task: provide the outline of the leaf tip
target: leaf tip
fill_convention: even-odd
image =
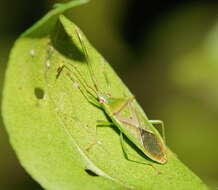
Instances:
[[[71,1],[67,3],[56,3],[53,5],[53,9],[56,9],[60,8],[64,6],[66,6],[66,4],[76,3],[80,4],[84,4],[89,2],[91,0],[75,0]]]

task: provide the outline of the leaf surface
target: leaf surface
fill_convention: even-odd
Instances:
[[[86,1],[73,1],[67,4],[60,5],[49,13],[35,25],[24,33],[16,42],[12,50],[7,71],[3,96],[3,111],[4,121],[12,144],[22,165],[34,179],[38,181],[45,189],[54,190],[88,190],[93,189],[97,190],[116,189],[156,190],[183,189],[202,190],[208,188],[187,167],[183,165],[171,151],[167,149],[168,163],[163,165],[152,163],[157,170],[148,165],[130,161],[125,158],[120,142],[119,131],[116,127],[107,127],[96,129],[97,120],[108,121],[107,117],[103,111],[87,101],[78,88],[78,84],[70,80],[65,69],[58,74],[57,71],[62,64],[73,64],[81,71],[81,78],[85,79],[88,84],[92,83],[83,52],[75,31],[76,25],[60,14],[68,9]],[[91,45],[84,36],[83,36],[99,87],[102,91],[109,92],[115,97],[132,96],[127,88],[104,59]],[[146,158],[129,140],[125,139],[131,159],[143,162]],[[137,109],[141,110],[140,106],[136,105]],[[73,72],[68,71],[73,76]]]

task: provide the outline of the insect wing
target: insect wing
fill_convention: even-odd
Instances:
[[[144,115],[140,113],[136,108],[134,102],[130,99],[123,99],[123,101],[120,99],[113,98],[110,102],[105,110],[109,110],[113,112],[112,120],[121,131],[123,133],[147,156],[151,159],[159,163],[165,163],[167,159],[166,156],[164,143],[159,134],[150,123],[146,125],[147,121],[148,120],[142,116]]]
[[[167,160],[166,153],[166,149],[165,144],[160,134],[159,133],[150,123],[146,124],[147,123],[147,119],[145,118],[143,114],[142,114],[138,111],[136,111],[137,117],[139,121],[140,125],[140,128],[141,138],[144,148],[144,152],[153,160],[160,163],[165,163]]]
[[[146,152],[146,153],[151,159],[161,163],[165,163],[167,160],[165,150],[165,146],[162,141],[158,138],[158,136],[153,133],[150,132],[146,130],[140,128],[141,138],[143,143],[144,149]]]

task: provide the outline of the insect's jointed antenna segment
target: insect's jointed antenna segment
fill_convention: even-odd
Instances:
[[[88,68],[90,72],[91,78],[96,89],[99,90],[98,87],[97,83],[97,79],[95,77],[93,69],[91,64],[90,61],[88,54],[88,52],[85,45],[83,41],[84,41],[82,36],[81,33],[80,29],[78,28],[75,29],[75,30],[81,45],[84,53],[85,55],[86,60],[88,67]]]

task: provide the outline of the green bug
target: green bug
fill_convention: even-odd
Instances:
[[[112,125],[117,127],[120,131],[121,139],[123,143],[123,133],[137,148],[138,148],[149,158],[153,161],[162,164],[166,163],[167,161],[166,149],[165,142],[160,135],[153,125],[158,125],[162,126],[163,137],[164,133],[163,125],[162,121],[156,120],[149,120],[140,112],[136,109],[134,104],[135,98],[133,97],[119,97],[117,98],[113,97],[108,93],[101,92],[98,87],[92,67],[89,59],[88,52],[83,41],[83,38],[79,29],[77,27],[76,33],[82,48],[91,77],[94,87],[89,86],[78,69],[73,65],[69,66],[65,64],[61,66],[57,70],[57,77],[63,69],[63,67],[67,68],[69,72],[67,74],[74,83],[75,79],[72,77],[71,72],[77,75],[77,86],[88,101],[93,104],[102,109],[107,115],[110,118],[111,122],[105,121],[98,121],[98,125]],[[121,142],[123,150],[125,150],[122,143]],[[130,113],[126,116],[126,112]]]

